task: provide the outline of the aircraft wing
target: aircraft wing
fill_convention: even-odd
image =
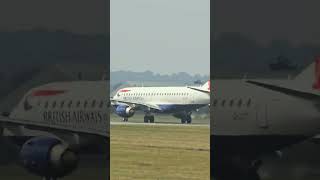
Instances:
[[[293,87],[289,87],[282,85],[274,84],[266,82],[263,82],[251,80],[247,80],[246,82],[250,84],[251,84],[267,89],[285,94],[292,96],[293,96],[305,99],[312,100],[320,100],[320,96],[311,92],[304,91],[297,89],[291,88]]]
[[[160,110],[161,112],[161,109],[158,105],[145,103],[141,102],[130,101],[118,100],[111,99],[111,103],[114,104],[120,103],[127,104],[127,105],[136,109],[149,108],[157,110]]]
[[[1,127],[6,127],[19,126],[32,130],[36,130],[49,132],[64,133],[73,133],[90,135],[104,137],[110,137],[110,135],[107,129],[107,127],[95,128],[86,127],[84,128],[75,128],[70,125],[70,126],[67,125],[49,124],[45,122],[40,122],[25,120],[17,119],[13,119],[8,117],[0,116],[0,121]]]

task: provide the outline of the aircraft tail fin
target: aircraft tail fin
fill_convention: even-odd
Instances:
[[[306,88],[314,90],[320,90],[320,56],[316,56],[314,59],[314,62],[313,62],[308,66],[299,74],[298,74],[294,80],[300,87],[305,89]]]
[[[188,87],[188,88],[198,91],[206,93],[210,93],[211,86],[210,88],[211,84],[210,80],[208,81],[203,85],[200,87]]]
[[[211,81],[209,80],[200,88],[209,92],[210,92],[211,86],[210,88],[211,84]]]

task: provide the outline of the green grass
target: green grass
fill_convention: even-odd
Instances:
[[[111,179],[116,180],[134,179],[145,180],[153,179],[162,180],[180,180],[185,179],[198,180],[209,179],[210,171],[209,129],[209,127],[175,126],[134,126],[112,125],[111,128]]]

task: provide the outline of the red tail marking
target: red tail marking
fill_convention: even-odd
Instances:
[[[131,90],[123,89],[121,90],[119,91],[121,92],[129,92]]]
[[[32,96],[53,96],[64,93],[66,91],[62,90],[39,90],[34,92],[33,91]]]
[[[211,83],[210,79],[208,82],[208,89],[210,92]]]
[[[313,84],[313,89],[320,90],[320,56],[316,56],[318,57],[315,57],[315,77],[314,81],[315,80]]]

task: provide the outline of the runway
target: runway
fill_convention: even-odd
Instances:
[[[180,126],[191,127],[189,126],[196,127],[208,127],[208,128],[210,127],[209,124],[184,124],[168,123],[145,123],[129,122],[116,122],[112,121],[111,123],[110,121],[110,125],[115,125],[132,126]]]

